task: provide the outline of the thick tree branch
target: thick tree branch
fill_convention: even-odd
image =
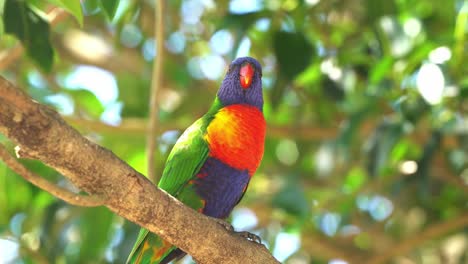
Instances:
[[[156,57],[154,63],[152,78],[150,102],[149,107],[150,114],[149,127],[147,134],[147,156],[148,170],[147,172],[148,178],[154,182],[157,182],[157,180],[154,163],[156,140],[156,131],[158,124],[158,117],[159,111],[158,100],[162,82],[162,73],[164,48],[164,24],[163,22],[165,5],[163,0],[157,0],[155,8],[155,18]]]
[[[66,189],[60,187],[35,174],[30,171],[20,163],[12,156],[8,152],[2,144],[0,144],[0,159],[10,168],[15,172],[21,176],[26,180],[30,182],[36,186],[65,201],[73,205],[80,206],[89,207],[100,206],[104,204],[103,199],[95,196],[87,196],[76,194]]]
[[[205,216],[189,208],[163,191],[157,188],[148,180],[109,151],[95,144],[82,136],[74,129],[67,125],[55,111],[33,101],[20,90],[0,76],[0,132],[19,145],[24,152],[50,166],[60,172],[79,188],[91,195],[97,195],[106,198],[105,206],[117,214],[146,228],[187,252],[202,263],[278,263],[264,246],[246,240],[225,230],[222,226]]]

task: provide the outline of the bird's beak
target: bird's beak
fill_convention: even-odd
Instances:
[[[245,63],[247,64],[242,65],[239,72],[240,76],[240,81],[241,85],[244,89],[248,89],[250,86],[252,82],[254,73],[255,71],[253,67],[250,63]]]

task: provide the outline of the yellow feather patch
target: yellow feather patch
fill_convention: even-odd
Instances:
[[[220,110],[215,116],[207,128],[207,132],[205,138],[209,144],[210,151],[210,155],[235,168],[241,170],[248,170],[251,176],[259,165],[263,155],[265,136],[265,132],[266,124],[262,113],[257,108],[246,105],[230,105]]]

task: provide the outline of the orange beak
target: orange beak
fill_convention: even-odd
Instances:
[[[239,70],[240,78],[240,82],[241,86],[245,89],[249,88],[252,82],[253,77],[254,73],[254,69],[252,65],[250,63],[246,63],[248,64],[242,65],[240,71]]]

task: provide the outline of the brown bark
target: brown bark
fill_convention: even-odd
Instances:
[[[63,119],[53,110],[35,102],[28,96],[0,76],[0,132],[9,138],[21,148],[20,155],[30,158],[38,159],[61,173],[79,188],[91,195],[97,195],[105,199],[105,206],[117,214],[150,230],[177,246],[191,255],[201,263],[278,263],[264,246],[246,240],[229,232],[223,227],[211,219],[187,207],[163,191],[157,188],[147,179],[117,157],[110,151],[99,146],[80,135],[76,130],[67,125]]]

